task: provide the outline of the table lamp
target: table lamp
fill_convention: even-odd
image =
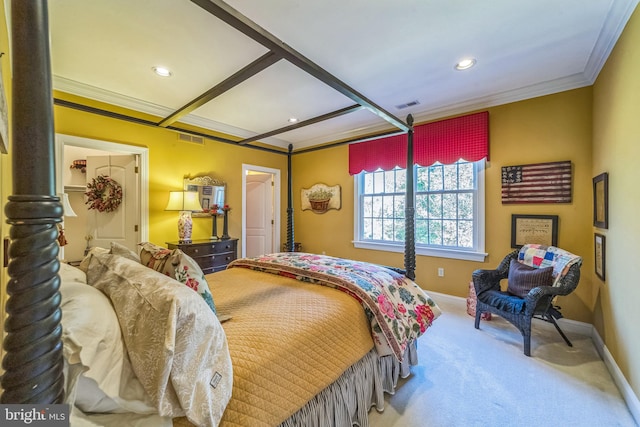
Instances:
[[[200,204],[198,192],[188,191],[171,191],[168,203],[165,209],[167,211],[180,211],[180,214],[178,222],[178,227],[179,243],[191,243],[192,223],[191,211],[201,211],[202,209]]]

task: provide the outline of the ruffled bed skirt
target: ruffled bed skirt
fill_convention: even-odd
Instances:
[[[280,427],[294,427],[298,426],[313,427],[343,427],[352,426],[369,427],[368,412],[374,405],[377,411],[384,411],[384,393],[394,394],[398,378],[404,378],[410,375],[410,367],[417,364],[417,349],[415,340],[405,352],[401,363],[392,355],[378,357],[376,350],[372,350],[348,369],[334,382],[313,398],[304,406],[283,423]]]

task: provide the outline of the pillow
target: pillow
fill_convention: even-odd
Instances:
[[[173,279],[126,258],[107,254],[97,254],[92,257],[87,275],[88,283],[105,293],[112,302],[121,327],[123,337],[133,369],[160,415],[174,417],[186,415],[191,423],[198,425],[217,425],[231,396],[232,378],[232,367],[224,329],[199,296]]]
[[[145,242],[138,245],[141,246],[140,257],[140,262],[144,265],[155,270],[156,271],[164,273],[173,277],[173,270],[170,275],[168,270],[166,270],[166,261],[171,254],[172,250],[158,246],[149,242]]]
[[[111,242],[110,247],[111,248],[110,253],[116,255],[122,256],[126,258],[130,259],[139,263],[141,262],[140,256],[136,252],[121,244],[117,242]]]
[[[213,298],[202,270],[195,260],[183,252],[179,249],[170,250],[147,242],[141,244],[142,248],[140,257],[144,265],[173,278],[197,292],[202,297],[215,315],[216,310]]]
[[[507,290],[510,294],[524,298],[529,292],[532,289],[539,286],[551,286],[553,279],[553,267],[539,268],[531,267],[521,263],[513,259],[510,262],[508,277],[508,286]]]
[[[93,254],[98,253],[108,253],[109,251],[108,249],[100,247],[92,247],[86,254],[85,256],[78,267],[81,270],[86,273],[88,268],[90,259]]]
[[[102,292],[86,284],[86,274],[74,267],[61,264],[60,276],[62,280],[60,288],[61,298],[63,355],[67,366],[68,378],[66,403],[77,406],[83,412],[126,412],[148,413],[155,411],[150,403],[150,399],[133,373],[123,343],[119,323],[110,301]]]
[[[86,273],[78,268],[65,263],[60,263],[60,268],[58,273],[61,279],[61,284],[73,282],[87,284]]]
[[[195,260],[187,255],[179,249],[175,249],[167,261],[167,265],[171,265],[174,270],[174,276],[176,280],[194,290],[203,298],[215,315],[216,310],[213,298],[202,270]]]

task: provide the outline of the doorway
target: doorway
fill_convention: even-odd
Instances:
[[[250,257],[279,251],[280,241],[280,195],[281,181],[280,170],[252,165],[242,164],[242,222],[241,257]]]
[[[84,253],[85,248],[89,246],[106,246],[109,242],[99,242],[96,235],[88,242],[87,236],[96,233],[87,233],[92,211],[88,211],[84,205],[84,192],[86,176],[75,170],[71,170],[70,165],[74,164],[76,157],[86,159],[94,156],[99,160],[101,155],[111,167],[111,174],[116,168],[115,163],[111,163],[116,157],[125,158],[135,158],[135,164],[139,177],[136,181],[139,186],[135,190],[137,200],[122,204],[130,208],[135,204],[135,212],[121,213],[130,222],[132,215],[137,219],[138,231],[135,244],[148,240],[148,148],[139,147],[105,141],[60,134],[56,134],[56,193],[67,193],[74,209],[78,206],[84,214],[74,218],[65,219],[66,236],[69,244],[61,248],[61,256],[68,261],[81,259]],[[109,231],[109,239],[115,240],[116,235],[110,229],[114,226],[106,227],[96,224],[104,231]],[[125,177],[120,177],[120,181],[124,182]],[[100,167],[99,161],[96,167]],[[136,250],[135,245],[131,249]]]

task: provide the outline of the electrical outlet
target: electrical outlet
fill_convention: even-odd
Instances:
[[[440,277],[444,277],[444,268],[438,268],[438,276]]]

